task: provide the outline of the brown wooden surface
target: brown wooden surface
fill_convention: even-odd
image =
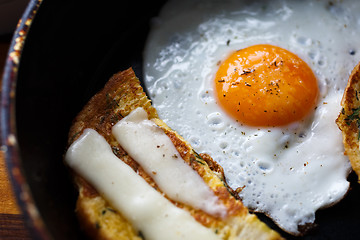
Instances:
[[[24,225],[23,217],[17,205],[8,176],[4,158],[4,154],[0,150],[0,240],[8,240],[13,239],[15,240],[30,239],[28,232]],[[1,84],[2,77],[3,67],[5,63],[7,52],[9,47],[9,43],[7,42],[0,42],[0,82]]]

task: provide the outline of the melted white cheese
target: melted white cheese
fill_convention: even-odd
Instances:
[[[110,146],[103,137],[94,130],[90,129],[86,129],[79,139],[72,144],[66,153],[65,160],[68,165],[95,187],[97,191],[109,201],[112,206],[122,213],[122,214],[137,230],[142,232],[146,239],[162,240],[177,239],[220,239],[212,230],[205,227],[199,223],[186,211],[178,208],[165,198],[148,184],[145,180],[134,172],[133,169],[120,160],[114,155]]]
[[[162,191],[173,200],[178,201],[202,210],[210,214],[224,217],[226,213],[225,206],[219,202],[218,198],[200,176],[183,160],[172,142],[162,129],[156,125],[153,121],[148,120],[148,116],[143,108],[137,108],[126,117],[121,120],[113,127],[112,132],[118,142],[131,157],[151,176]]]

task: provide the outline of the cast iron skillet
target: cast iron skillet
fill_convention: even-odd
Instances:
[[[86,239],[85,235],[81,232],[74,213],[76,195],[69,174],[62,161],[69,128],[71,121],[93,94],[97,92],[114,73],[132,67],[139,78],[142,79],[142,53],[151,20],[165,1],[97,1],[51,0],[32,0],[29,5],[16,32],[10,49],[3,79],[3,90],[1,106],[1,131],[2,147],[6,154],[6,160],[18,202],[24,214],[28,226],[34,239]],[[357,239],[360,235],[360,188],[356,181],[356,176],[352,173],[349,177],[351,184],[351,190],[344,200],[332,208],[318,211],[316,223],[320,226],[303,239]],[[299,239],[282,232],[266,217],[259,213],[259,217],[288,239]]]

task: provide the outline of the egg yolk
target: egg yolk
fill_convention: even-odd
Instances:
[[[254,126],[279,126],[288,124],[303,119],[314,107],[319,93],[316,77],[308,65],[296,55],[282,48],[270,45],[255,45],[237,51],[230,55],[225,61],[221,63],[215,78],[215,85],[217,98],[219,103],[226,112],[234,118],[244,124]]]

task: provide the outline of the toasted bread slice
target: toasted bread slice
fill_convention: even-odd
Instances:
[[[360,151],[359,147],[360,135],[360,74],[360,62],[353,70],[350,76],[341,102],[342,108],[341,112],[336,120],[338,126],[342,132],[343,138],[343,142],[345,150],[345,154],[348,156],[351,163],[353,169],[359,177],[360,175]]]
[[[126,153],[116,141],[111,131],[113,125],[138,107],[142,107],[153,121],[164,130],[184,160],[188,164],[203,178],[205,182],[225,206],[227,213],[227,218],[215,217],[193,207],[171,200],[176,206],[189,212],[202,225],[213,230],[222,239],[283,239],[280,235],[258,219],[255,215],[250,213],[225,182],[223,169],[206,154],[197,154],[185,140],[158,118],[156,111],[151,105],[132,69],[115,74],[108,82],[103,89],[90,100],[76,118],[70,130],[68,145],[72,144],[82,133],[87,128],[92,128],[102,135],[111,146],[116,156],[127,164],[149,184],[158,191],[161,192],[152,178],[143,170],[139,164]],[[85,180],[74,172],[74,181],[79,192],[76,209],[80,223],[89,236],[95,239],[142,239],[142,234],[136,231],[130,223],[116,210]]]

